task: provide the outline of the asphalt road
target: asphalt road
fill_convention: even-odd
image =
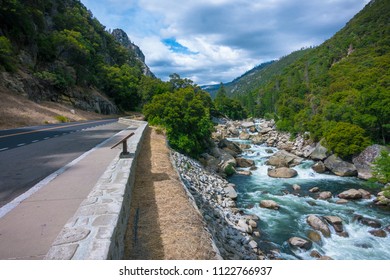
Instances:
[[[118,123],[116,119],[105,120],[51,125],[31,127],[0,131],[0,207],[6,204],[19,195],[23,193],[40,181],[49,175],[118,132],[128,127]]]
[[[80,122],[53,124],[41,126],[36,126],[5,130],[0,130],[0,152],[15,148],[16,148],[46,140],[57,137],[62,136],[89,128],[107,124],[117,122],[117,119],[110,119],[106,120],[103,120]]]

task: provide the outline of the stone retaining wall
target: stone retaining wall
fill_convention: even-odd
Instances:
[[[62,260],[81,259],[85,260],[90,259],[96,260],[113,259],[121,259],[124,254],[124,240],[130,212],[130,205],[132,189],[134,184],[136,163],[142,145],[142,141],[147,127],[147,122],[138,121],[122,118],[118,122],[131,126],[136,126],[135,134],[128,140],[128,151],[132,154],[132,158],[119,159],[119,153],[108,167],[88,196],[81,204],[74,216],[69,220],[52,245],[52,246],[44,259],[58,259]]]

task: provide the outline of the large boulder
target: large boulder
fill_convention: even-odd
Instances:
[[[338,197],[344,199],[361,199],[363,197],[362,193],[358,190],[354,189],[349,189],[339,194]]]
[[[326,171],[326,167],[324,163],[322,161],[318,161],[320,162],[316,162],[311,168],[317,173],[321,173],[320,174],[325,172]]]
[[[229,198],[233,199],[233,200],[237,198],[237,193],[235,189],[235,185],[230,183],[224,188],[224,190]]]
[[[331,155],[331,156],[327,158],[324,162],[325,166],[333,173],[339,176],[345,177],[348,176],[355,176],[357,175],[357,171],[356,167],[352,164],[344,161],[335,155]]]
[[[336,216],[324,216],[324,218],[335,230],[335,231],[339,233],[344,231],[343,228],[342,219],[340,217]]]
[[[308,231],[307,235],[309,239],[313,241],[313,242],[320,243],[322,242],[322,238],[320,234],[316,231],[311,230],[309,231]]]
[[[387,237],[387,233],[383,230],[381,229],[377,229],[375,230],[371,230],[368,232],[374,236],[383,238]]]
[[[267,162],[267,164],[277,167],[292,167],[300,164],[303,160],[303,158],[301,158],[295,155],[284,150],[280,150],[271,156]]]
[[[291,237],[288,241],[289,244],[293,247],[297,247],[305,250],[309,250],[312,246],[312,242],[308,240],[298,237]]]
[[[318,199],[325,200],[332,198],[332,193],[328,191],[322,191],[324,192],[320,192],[318,198]]]
[[[316,146],[310,155],[310,158],[314,160],[323,160],[327,158],[329,154],[328,149],[326,148],[322,145],[323,141],[320,141]]]
[[[218,147],[224,150],[233,156],[236,156],[242,152],[242,151],[238,145],[237,144],[226,139],[222,139],[218,144]]]
[[[356,157],[353,158],[353,162],[356,168],[357,168],[358,176],[359,178],[367,180],[373,177],[372,171],[373,161],[380,155],[381,151],[386,149],[390,150],[387,147],[375,144],[368,147]]]
[[[285,167],[279,167],[281,168],[272,169],[268,169],[268,176],[275,178],[292,178],[298,175],[297,171],[296,170]]]
[[[270,209],[278,210],[280,208],[279,203],[278,205],[275,201],[271,200],[264,200],[260,201],[260,207]]]
[[[236,158],[237,166],[240,167],[245,168],[254,166],[255,164],[253,160],[251,160],[243,158]]]
[[[380,221],[370,218],[359,215],[355,215],[353,220],[355,220],[359,222],[364,225],[374,228],[381,228],[382,224],[381,225]]]
[[[213,156],[206,153],[204,153],[203,155],[202,153],[200,160],[202,163],[206,168],[208,170],[212,172],[217,172],[219,168],[218,165],[220,161],[220,160]]]
[[[322,219],[315,215],[309,215],[307,218],[307,222],[312,228],[321,232],[324,236],[325,237],[330,237],[331,232],[328,226]]]
[[[249,140],[250,138],[250,134],[246,132],[244,132],[244,131],[240,133],[239,138],[241,140]]]
[[[272,131],[273,131],[273,129],[269,127],[262,127],[259,132],[261,134],[266,134]]]
[[[257,135],[251,135],[251,139],[252,143],[256,145],[260,145],[266,142],[267,138],[268,137],[259,134]]]

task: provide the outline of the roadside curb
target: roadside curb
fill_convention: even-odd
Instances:
[[[53,243],[49,251],[45,257],[48,260],[55,260],[88,259],[93,260],[116,259],[122,259],[124,252],[124,241],[130,210],[131,195],[134,183],[136,164],[148,123],[143,121],[137,121],[125,118],[120,118],[119,122],[130,126],[137,127],[132,137],[127,140],[128,146],[128,150],[132,156],[129,158],[120,159],[118,154],[100,178],[88,196],[80,205],[74,216],[68,221]]]

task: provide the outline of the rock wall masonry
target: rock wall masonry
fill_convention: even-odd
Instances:
[[[107,168],[105,172],[100,178],[88,196],[81,204],[73,217],[69,220],[55,240],[45,258],[50,259],[64,260],[79,259],[87,260],[122,259],[124,252],[124,239],[130,212],[130,206],[132,189],[134,184],[136,164],[141,145],[147,126],[146,122],[130,120],[130,119],[121,118],[119,122],[132,126],[136,126],[135,134],[128,140],[128,151],[132,154],[132,158],[119,159],[119,153]]]

